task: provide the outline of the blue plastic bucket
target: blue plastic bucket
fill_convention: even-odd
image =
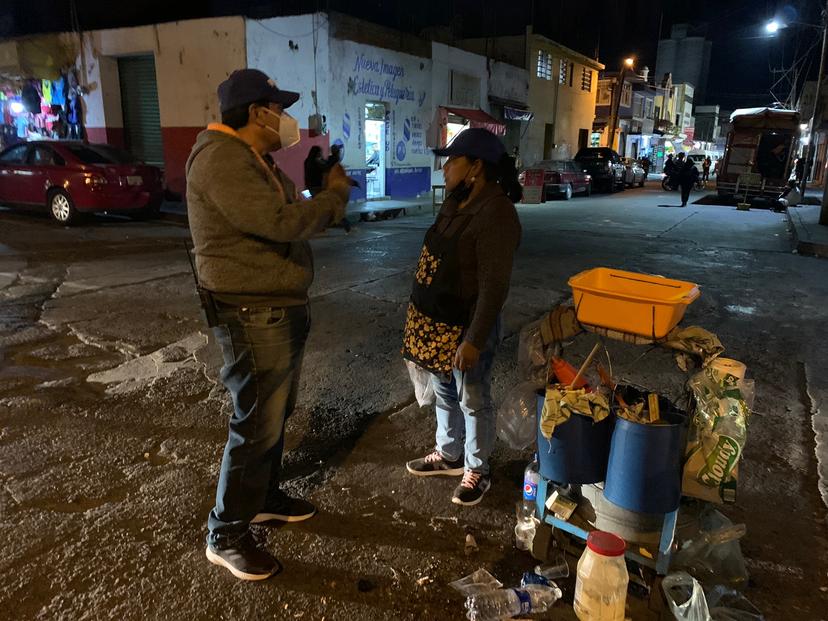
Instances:
[[[604,493],[604,497],[614,504],[627,510],[648,513],[668,513],[680,506],[682,461],[684,455],[688,415],[664,397],[659,397],[660,419],[667,423],[651,424],[641,424],[617,417],[612,435]],[[629,404],[639,401],[647,395],[632,387],[622,387],[622,395]]]
[[[551,438],[547,439],[540,431],[541,413],[544,405],[545,391],[539,390],[537,398],[537,449],[540,475],[547,479],[562,484],[586,484],[604,481],[606,475],[613,424],[611,416],[596,424],[591,418],[574,413],[566,422],[556,427]]]

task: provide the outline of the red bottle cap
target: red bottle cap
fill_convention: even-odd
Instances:
[[[587,544],[588,548],[599,555],[610,557],[622,556],[625,552],[626,544],[624,540],[616,535],[608,532],[600,531],[593,531],[588,534]]]

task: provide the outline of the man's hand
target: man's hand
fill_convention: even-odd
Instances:
[[[324,189],[332,191],[339,195],[343,201],[347,202],[349,198],[351,190],[351,183],[344,170],[340,164],[335,164],[329,171],[325,180]]]
[[[457,349],[454,360],[454,366],[461,371],[470,371],[477,363],[480,356],[480,350],[472,344],[464,340]]]

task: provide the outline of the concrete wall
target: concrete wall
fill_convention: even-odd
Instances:
[[[529,86],[529,74],[525,69],[511,64],[495,61],[489,61],[489,75],[488,88],[489,96],[524,104],[528,104]]]
[[[333,77],[330,70],[329,25],[328,17],[322,13],[260,20],[246,20],[247,66],[262,70],[276,81],[280,88],[300,93],[300,99],[287,111],[299,121],[301,139],[299,144],[273,154],[277,164],[294,182],[299,189],[304,188],[304,161],[311,146],[319,145],[327,155],[329,147],[329,135],[309,132],[311,115],[318,114],[327,116],[329,95]]]
[[[184,165],[197,135],[207,123],[218,120],[219,116],[216,88],[233,70],[246,66],[244,21],[240,16],[167,23],[143,27],[94,31],[85,38],[85,67],[80,67],[81,56],[77,62],[90,91],[84,99],[86,128],[90,141],[105,141],[123,145],[123,128],[117,58],[121,56],[152,55],[155,61],[166,179],[168,187],[175,192],[184,192]]]

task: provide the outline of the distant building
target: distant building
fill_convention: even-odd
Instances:
[[[598,89],[598,72],[604,69],[604,64],[533,32],[530,25],[524,35],[498,37],[486,39],[467,39],[456,43],[459,47],[514,65],[525,67],[528,73],[529,86],[528,107],[532,115],[520,144],[520,154],[524,164],[530,164],[543,159],[571,159],[579,149],[589,145],[595,112],[595,105]]]
[[[720,108],[717,104],[712,106],[697,106],[695,110],[695,139],[699,141],[706,142],[715,143],[720,136]]]
[[[645,81],[645,75],[637,75],[632,72],[625,72],[618,110],[618,121],[615,136],[611,139],[608,135],[613,103],[621,76],[618,72],[608,72],[601,75],[596,106],[596,117],[593,129],[593,146],[610,146],[623,156],[637,158],[650,153],[655,126],[655,100],[657,92],[656,88]]]
[[[809,136],[806,131],[802,133],[806,141],[811,142],[812,161],[808,181],[820,185],[825,181],[825,171],[828,158],[828,81],[823,81],[819,103],[819,109],[822,113],[817,115],[813,129],[813,133]],[[799,102],[799,109],[802,123],[809,126],[817,108],[817,96],[816,81],[806,81]],[[821,116],[822,122],[817,121]]]
[[[660,40],[658,46],[656,69],[656,76],[662,76],[666,73],[671,73],[674,84],[687,83],[694,85],[697,103],[705,103],[706,92],[711,58],[712,43],[705,38],[706,28],[694,29],[687,24],[674,24],[672,29],[670,38]]]

